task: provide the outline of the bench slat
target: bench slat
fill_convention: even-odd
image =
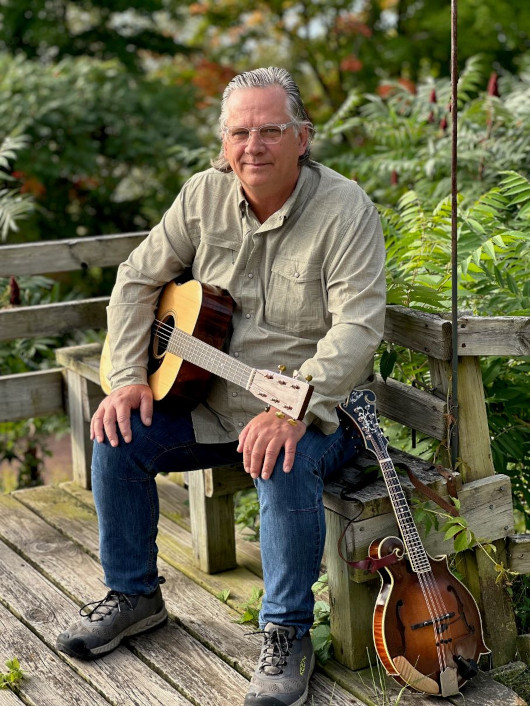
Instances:
[[[63,374],[60,369],[41,371],[0,376],[0,398],[3,402],[0,406],[0,422],[65,413],[65,407],[63,397]]]
[[[451,360],[451,322],[438,315],[407,308],[399,305],[388,305],[386,309],[384,340],[428,355],[436,359]]]
[[[390,378],[385,381],[380,375],[375,375],[374,380],[365,386],[370,388],[375,392],[377,399],[377,408],[380,414],[428,436],[440,440],[447,438],[446,404],[444,400],[430,393]]]
[[[27,244],[2,246],[0,261],[0,276],[5,277],[25,275],[32,275],[81,270],[90,267],[102,267],[118,265],[126,259],[130,253],[147,235],[147,231],[136,233],[129,233],[113,235],[104,235],[74,239],[66,239]]]
[[[472,356],[490,356],[494,355],[505,356],[530,356],[530,317],[519,316],[517,317],[461,317],[459,320],[458,337],[459,355]]]
[[[0,310],[0,341],[7,341],[19,338],[27,338],[64,335],[74,330],[102,329],[107,327],[106,313],[109,297],[95,298],[35,306],[21,307]]]

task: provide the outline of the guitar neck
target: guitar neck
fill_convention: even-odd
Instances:
[[[379,462],[403,541],[406,547],[412,569],[416,573],[425,573],[431,570],[428,556],[423,546],[404,492],[392,461],[388,456],[381,459],[377,453]]]
[[[254,369],[223,352],[216,349],[204,342],[177,328],[173,328],[167,347],[167,351],[210,372],[248,390],[254,374]]]

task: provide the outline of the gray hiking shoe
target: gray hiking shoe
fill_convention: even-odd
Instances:
[[[167,613],[159,585],[154,592],[148,595],[128,595],[110,590],[103,600],[87,604],[81,608],[79,612],[82,618],[58,636],[56,644],[57,649],[71,656],[87,660],[101,656],[115,649],[125,637],[136,635],[162,626],[167,620]],[[90,612],[83,612],[88,608]]]
[[[297,640],[295,628],[268,623],[263,633],[264,641],[256,670],[252,678],[250,688],[244,702],[245,706],[300,706],[306,703],[308,692],[308,684],[314,668],[315,662],[314,652],[309,634]]]

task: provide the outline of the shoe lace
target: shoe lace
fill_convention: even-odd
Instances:
[[[288,636],[286,631],[279,629],[272,629],[268,631],[260,631],[254,634],[263,634],[264,638],[264,643],[262,648],[258,667],[260,671],[270,675],[278,675],[283,673],[283,668],[287,663],[287,658],[290,654],[290,650],[292,647],[292,641]]]
[[[126,606],[132,611],[133,605],[128,596],[123,593],[110,590],[102,600],[98,601],[90,602],[81,607],[79,614],[83,617],[89,618],[90,622],[101,621],[115,610],[122,611],[122,606]]]

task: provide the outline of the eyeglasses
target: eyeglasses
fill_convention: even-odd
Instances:
[[[244,127],[226,127],[222,130],[230,143],[236,145],[242,145],[247,143],[250,138],[250,133],[255,131],[258,135],[260,140],[265,144],[277,144],[281,139],[285,130],[292,125],[296,124],[297,121],[291,121],[283,124],[267,124],[257,127],[250,128]]]

